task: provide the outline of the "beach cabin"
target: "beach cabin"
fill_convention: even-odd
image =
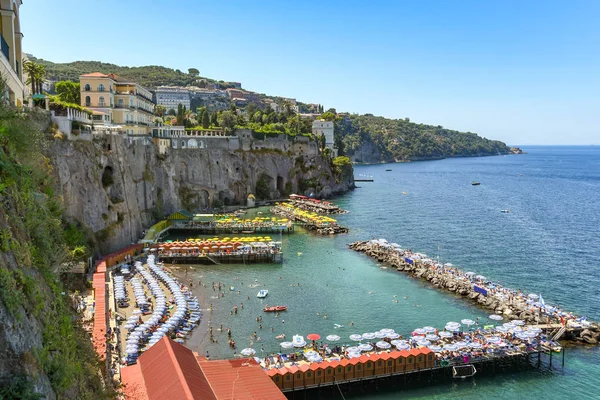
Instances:
[[[267,371],[267,374],[279,389],[282,389],[282,382],[283,382],[281,373],[280,369],[276,368],[272,368]]]
[[[376,369],[378,375],[389,374],[393,373],[394,371],[394,364],[395,360],[392,358],[390,353],[383,353],[381,354],[380,355],[380,359],[377,364]],[[383,370],[382,368],[379,364],[379,361],[381,361],[383,366]]]
[[[428,348],[422,348],[421,351],[423,359],[422,365],[418,363],[420,365],[419,368],[432,368],[434,363],[434,352],[432,351]]]
[[[419,349],[414,349],[410,350],[410,353],[415,357],[414,366],[415,369],[421,369],[425,368],[426,357],[424,354],[425,348],[417,348]]]
[[[349,363],[349,359],[342,359],[339,363],[337,367],[335,369],[335,374],[334,376],[336,381],[342,381],[346,379],[346,369]]]
[[[375,354],[371,354],[370,356],[365,356],[366,358],[365,362],[363,362],[364,367],[365,371],[364,372],[364,376],[371,376],[375,375],[375,365],[376,361],[375,361],[379,356]]]
[[[346,367],[346,379],[354,379],[356,376],[356,366],[359,362],[359,358],[354,358],[350,359],[347,366]]]
[[[360,378],[364,377],[364,374],[365,364],[364,364],[368,358],[364,353],[361,357],[352,359],[351,362],[355,360],[356,360],[355,367],[355,378]]]
[[[323,364],[326,364],[324,376],[324,382],[333,382],[335,374],[336,369],[339,365],[339,361],[335,360]]]
[[[303,384],[304,386],[313,385],[314,383],[314,370],[311,369],[312,365],[312,363],[310,364],[304,364],[299,367],[300,372],[302,372],[304,380]]]
[[[300,370],[301,369],[297,366],[291,366],[287,369],[292,373],[293,377],[293,387],[297,388],[299,387],[303,387],[304,385],[304,372]]]
[[[293,389],[294,387],[294,379],[293,372],[289,370],[290,369],[284,367],[279,369],[281,377],[282,383],[282,388],[285,389]]]
[[[406,372],[408,369],[408,363],[409,351],[407,350],[403,350],[399,352],[399,355],[396,361],[396,372]]]
[[[325,363],[312,363],[311,366],[311,370],[313,371],[314,379],[314,384],[320,384],[325,382],[324,377],[325,379],[325,371],[326,373]]]

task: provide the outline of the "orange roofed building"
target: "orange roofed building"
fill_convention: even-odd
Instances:
[[[120,369],[126,399],[139,400],[185,399],[194,400],[255,400],[262,399],[285,400],[286,398],[271,379],[253,359],[217,360],[209,361],[183,346],[165,337],[138,358],[137,364]]]

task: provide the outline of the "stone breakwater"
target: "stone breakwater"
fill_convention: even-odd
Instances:
[[[543,326],[550,330],[559,330],[564,323],[566,329],[563,338],[597,345],[600,341],[600,331],[597,323],[590,323],[569,313],[548,307],[551,311],[544,310],[524,294],[496,285],[491,285],[489,281],[479,282],[470,273],[466,273],[456,268],[445,266],[407,250],[403,250],[396,246],[390,245],[380,239],[371,241],[358,241],[350,244],[349,248],[373,258],[413,277],[425,280],[435,287],[460,295],[479,305],[507,318],[524,320],[526,324]],[[488,288],[494,286],[493,290]]]

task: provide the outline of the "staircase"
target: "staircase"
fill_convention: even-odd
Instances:
[[[552,337],[553,342],[554,341],[557,341],[563,336],[566,331],[566,326],[562,326]]]
[[[206,257],[207,258],[215,264],[219,265],[222,264],[218,261],[214,259],[207,255],[205,255]]]

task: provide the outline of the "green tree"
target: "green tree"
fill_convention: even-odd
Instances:
[[[210,124],[213,126],[219,126],[218,117],[218,113],[215,109],[211,115]]]
[[[209,116],[208,112],[205,110],[203,110],[202,117],[202,127],[205,129],[209,128],[210,125]]]
[[[162,118],[166,113],[166,107],[163,105],[156,105],[155,110],[155,114],[158,116]]]
[[[194,76],[198,76],[199,74],[199,70],[195,68],[189,68],[188,71],[189,74]]]
[[[167,115],[174,116],[178,115],[177,114],[177,111],[176,113],[175,109],[171,108],[167,113]]]
[[[237,122],[237,117],[235,112],[230,110],[221,113],[218,118],[219,126],[220,126],[227,132],[229,132],[233,130]]]
[[[38,66],[35,62],[31,61],[27,61],[23,66],[23,70],[28,76],[26,84],[31,85],[32,94],[36,94],[38,86],[37,83]]]
[[[80,104],[81,100],[80,91],[80,83],[71,81],[61,81],[56,83],[55,89],[61,101],[69,103]]]

